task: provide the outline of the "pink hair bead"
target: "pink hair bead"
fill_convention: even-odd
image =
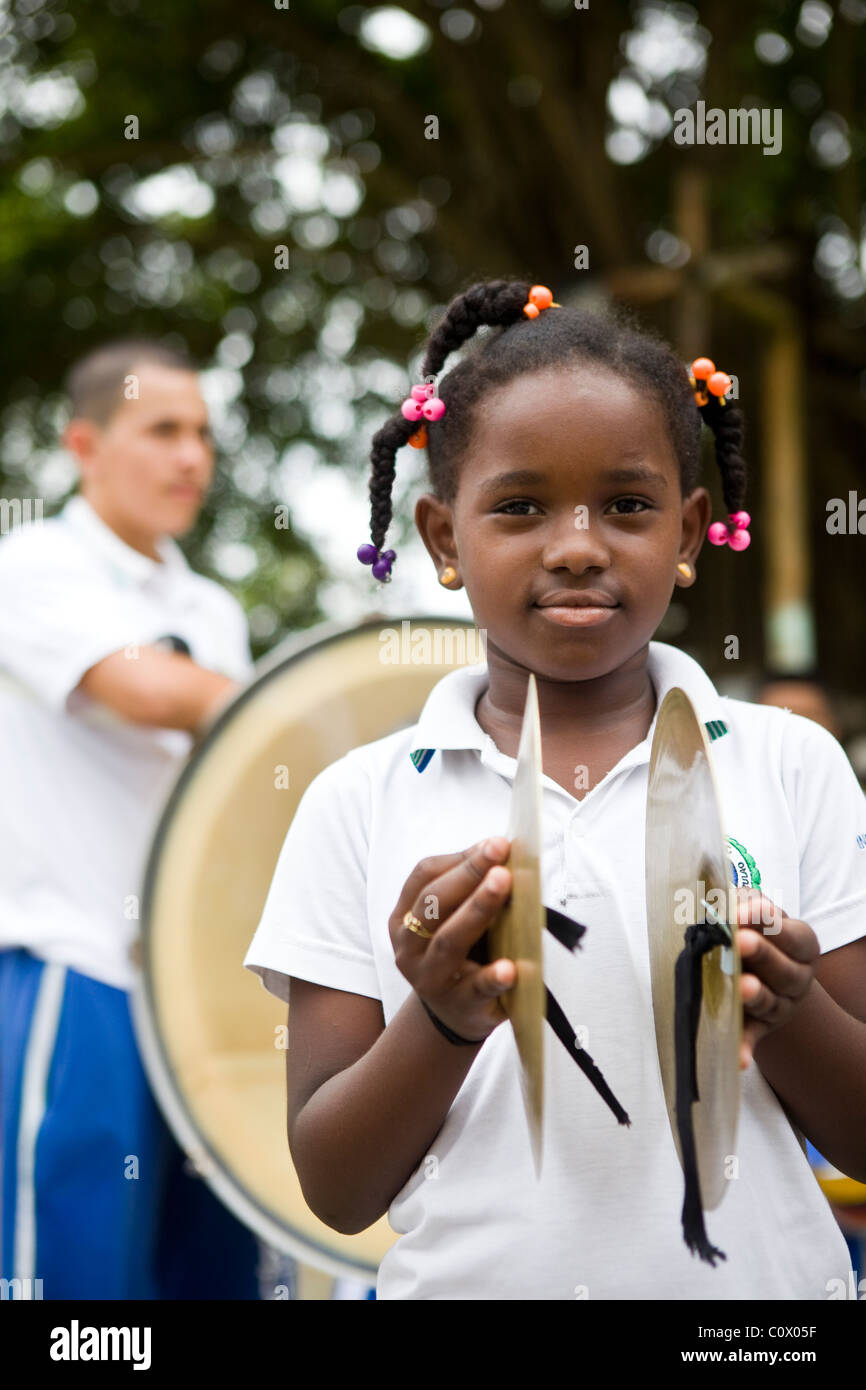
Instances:
[[[745,510],[729,514],[728,524],[719,522],[713,523],[708,527],[707,537],[713,545],[721,545],[728,544],[735,551],[745,550],[750,544],[751,538],[747,529],[750,523],[750,516]]]
[[[434,395],[435,388],[432,383],[418,383],[411,388],[410,395],[401,403],[401,413],[406,419],[414,422],[422,418],[429,421],[438,420],[444,415],[446,407],[444,401]]]

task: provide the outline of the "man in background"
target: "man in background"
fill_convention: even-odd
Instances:
[[[215,455],[195,367],[184,355],[147,339],[122,339],[97,348],[74,365],[66,379],[72,414],[63,437],[80,470],[80,487],[54,519],[19,527],[0,541],[0,1222],[0,1277],[15,1281],[13,1296],[53,1299],[257,1298],[257,1241],[187,1169],[151,1094],[138,1053],[130,1016],[141,878],[149,843],[165,798],[195,738],[252,672],[246,622],[241,605],[215,582],[192,571],[174,539],[192,528],[212,478]]]
[[[819,723],[840,741],[842,730],[832,700],[825,687],[818,672],[814,669],[800,674],[773,670],[766,671],[756,697],[757,703],[791,709],[795,713]]]

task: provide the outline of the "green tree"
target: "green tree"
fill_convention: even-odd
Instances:
[[[560,301],[613,294],[631,300],[688,355],[706,344],[740,382],[753,460],[761,457],[766,315],[785,304],[804,357],[808,401],[803,429],[810,468],[809,518],[816,606],[835,620],[821,635],[821,657],[832,676],[865,676],[862,607],[852,604],[842,549],[862,566],[858,537],[827,537],[825,500],[861,483],[860,432],[864,417],[862,190],[864,115],[854,84],[866,47],[866,4],[735,0],[721,12],[686,5],[562,0],[407,3],[397,12],[326,0],[284,7],[184,0],[19,0],[0,9],[4,74],[0,128],[5,176],[0,194],[0,260],[7,369],[2,388],[2,487],[8,496],[38,489],[53,506],[70,486],[56,453],[60,382],[69,360],[111,333],[142,331],[183,339],[214,376],[227,405],[217,423],[223,457],[219,483],[186,547],[196,566],[235,583],[253,617],[258,649],[320,617],[319,591],[328,569],[296,531],[274,527],[274,507],[296,505],[294,460],[311,454],[323,468],[340,468],[365,495],[369,436],[403,396],[422,339],[450,296],[476,277],[519,276],[552,284]],[[687,639],[713,666],[719,654],[700,647],[735,611],[751,652],[761,651],[758,546],[732,565],[701,556],[712,582],[689,593]],[[676,144],[675,113],[700,99],[709,106],[781,109],[785,136],[777,156],[754,146]],[[392,543],[398,547],[413,525],[406,504],[398,509]],[[760,466],[753,496],[760,517]]]

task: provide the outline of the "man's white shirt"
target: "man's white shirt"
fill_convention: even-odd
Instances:
[[[139,649],[171,634],[185,640],[197,664],[245,682],[252,670],[245,615],[239,603],[217,583],[192,571],[177,543],[165,536],[156,545],[163,561],[149,559],[122,541],[78,493],[51,520],[17,528],[0,542],[0,921],[0,947],[23,946],[44,960],[59,962],[113,986],[130,989],[135,977],[129,950],[138,933],[139,894],[146,856],[159,812],[193,741],[189,732],[132,724],[75,688],[84,673],[98,661],[120,650],[133,662]]]
[[[847,1248],[809,1166],[799,1137],[754,1061],[743,1075],[741,1116],[730,1184],[720,1208],[707,1214],[707,1233],[728,1258],[713,1269],[688,1253],[681,1234],[683,1179],[666,1113],[654,1037],[645,898],[645,816],[648,764],[657,714],[645,740],[631,749],[581,801],[544,775],[543,901],[587,925],[581,948],[573,956],[545,933],[544,978],[633,1123],[622,1128],[551,1032],[547,1030],[544,1160],[540,1182],[534,1176],[511,1030],[504,1024],[484,1044],[427,1155],[391,1204],[388,1218],[401,1237],[382,1261],[379,1298],[456,1299],[826,1298],[850,1270]],[[449,672],[432,690],[416,725],[353,750],[321,772],[307,788],[285,840],[258,928],[244,960],[271,992],[286,1000],[290,976],[380,1000],[387,1025],[412,988],[396,968],[387,924],[405,881],[421,857],[461,851],[491,834],[506,834],[515,763],[478,725],[474,708],[489,679],[484,664]],[[841,746],[823,727],[789,712],[720,696],[698,662],[669,644],[651,642],[647,665],[659,702],[674,684],[684,688],[708,728],[732,870],[738,884],[754,883],[789,913],[810,922],[826,952],[866,935],[866,800]]]

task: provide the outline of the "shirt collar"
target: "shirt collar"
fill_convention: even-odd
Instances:
[[[437,749],[488,749],[494,742],[476,721],[475,708],[478,698],[490,682],[487,663],[478,663],[451,671],[437,683],[428,696],[415,729],[409,755],[420,772]],[[657,693],[657,707],[646,738],[626,755],[631,763],[648,761],[660,705],[668,690],[675,686],[682,688],[690,699],[700,720],[709,725],[708,734],[711,740],[726,731],[724,723],[725,704],[712,682],[697,661],[681,650],[668,644],[650,641],[646,667]]]
[[[179,546],[168,536],[158,537],[155,546],[163,561],[156,561],[133,548],[119,537],[79,492],[69,498],[59,515],[64,521],[70,523],[94,545],[113,566],[134,582],[143,584],[170,571],[188,570],[188,563]]]

